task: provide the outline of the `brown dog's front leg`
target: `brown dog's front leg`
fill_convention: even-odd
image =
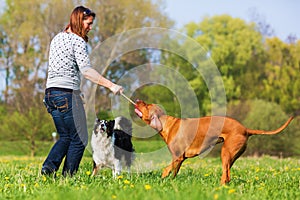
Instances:
[[[177,158],[173,163],[173,177],[175,178],[177,174],[178,173],[180,168],[182,164],[185,159],[184,156],[181,156]]]
[[[164,169],[162,176],[162,178],[164,178],[168,176],[173,169],[173,178],[175,178],[181,166],[183,161],[185,160],[183,159],[185,158],[181,157],[179,158],[178,158],[172,162],[169,166]]]
[[[173,166],[171,165],[174,163],[172,163],[167,167],[165,168],[162,174],[162,178],[163,178],[167,177],[170,173],[172,169]]]

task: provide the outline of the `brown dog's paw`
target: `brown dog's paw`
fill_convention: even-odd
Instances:
[[[171,172],[171,168],[170,167],[166,167],[168,168],[165,168],[162,174],[161,178],[165,178],[165,177],[169,176],[170,172]]]
[[[162,179],[166,178],[169,174],[167,174],[163,173],[161,177]]]

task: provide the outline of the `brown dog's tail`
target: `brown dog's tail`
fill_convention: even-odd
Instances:
[[[277,134],[284,130],[289,124],[293,119],[295,117],[290,117],[282,126],[275,130],[270,131],[260,130],[256,130],[248,129],[246,130],[249,135],[249,136],[254,135],[261,135],[259,134],[266,135],[270,135]]]

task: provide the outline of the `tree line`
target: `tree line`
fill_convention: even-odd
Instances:
[[[200,44],[211,58],[219,70],[226,95],[226,114],[236,118],[250,128],[273,129],[283,122],[287,117],[300,109],[300,40],[292,36],[283,41],[269,32],[266,27],[257,22],[248,23],[241,19],[225,15],[204,18],[201,22],[192,22],[185,25],[180,31]],[[24,1],[6,0],[6,6],[0,18],[0,69],[4,79],[5,87],[2,91],[0,104],[1,140],[30,140],[32,156],[35,153],[35,140],[51,140],[51,133],[55,131],[50,116],[43,107],[42,100],[45,87],[49,45],[52,38],[67,25],[69,15],[74,7],[81,1],[41,0]],[[95,24],[89,36],[90,40],[88,44],[91,50],[98,44],[115,35],[135,28],[146,27],[157,27],[172,28],[174,23],[164,12],[164,1],[133,0],[117,1],[119,0],[103,1],[86,0],[85,4],[92,9],[97,15]],[[116,82],[128,71],[140,65],[153,62],[153,54],[157,63],[169,66],[181,74],[188,82],[194,92],[199,103],[199,108],[202,116],[212,114],[211,94],[204,79],[195,70],[195,66],[203,63],[189,63],[180,56],[161,50],[154,51],[141,49],[124,55],[113,62],[103,71],[103,75]],[[248,154],[268,154],[300,155],[300,150],[297,144],[300,127],[297,118],[284,134],[277,137],[267,138],[263,137],[250,143],[255,150]],[[132,98],[139,98],[147,101],[161,104],[171,115],[181,116],[180,104],[173,93],[168,88],[154,84],[140,88],[133,94]],[[111,116],[110,110],[109,90],[97,90],[99,97],[96,103],[96,107],[101,116]],[[189,49],[185,54],[192,59],[199,54]],[[174,45],[179,47],[186,45],[186,41],[175,41]],[[178,90],[185,91],[182,85],[177,85]],[[171,76],[166,78],[172,80]]]

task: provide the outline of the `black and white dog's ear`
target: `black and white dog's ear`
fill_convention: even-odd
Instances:
[[[97,118],[95,119],[94,128],[94,133],[97,134],[99,130],[98,125],[100,121],[101,120]]]
[[[109,127],[110,127],[114,128],[115,122],[115,120],[111,120],[107,122]]]
[[[107,132],[108,137],[111,137],[113,134],[115,121],[113,120],[108,121],[106,123],[107,129],[106,133]]]
[[[95,125],[97,125],[101,120],[98,118],[96,118],[94,124]]]

